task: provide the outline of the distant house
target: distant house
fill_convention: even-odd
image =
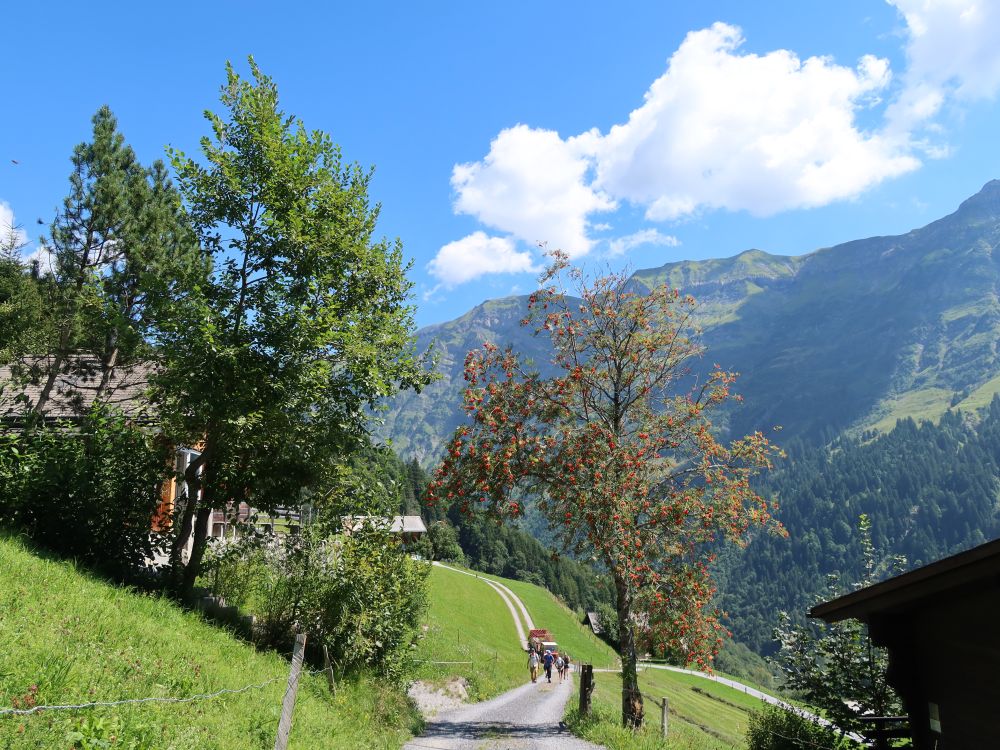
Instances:
[[[345,533],[349,534],[362,527],[369,524],[384,527],[392,534],[400,534],[403,544],[409,544],[421,538],[428,530],[420,516],[412,515],[405,516],[382,517],[372,516],[347,516],[342,519]]]
[[[972,549],[813,607],[808,614],[831,623],[850,618],[865,622],[873,642],[888,649],[890,658],[887,680],[900,693],[908,716],[915,750],[976,750],[1000,746],[1000,539]]]
[[[600,635],[602,631],[600,620],[600,618],[597,612],[587,612],[585,618],[585,624],[589,626],[595,635]]]

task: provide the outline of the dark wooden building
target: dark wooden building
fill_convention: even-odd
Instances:
[[[915,746],[919,750],[981,750],[1000,747],[1000,539],[813,607],[809,615],[831,623],[850,618],[866,622],[873,642],[888,649],[890,657],[888,680],[902,696]]]

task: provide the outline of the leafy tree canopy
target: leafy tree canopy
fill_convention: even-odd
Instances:
[[[718,369],[700,383],[688,381],[690,362],[703,353],[690,321],[695,302],[664,285],[641,295],[622,273],[591,280],[569,267],[564,254],[557,253],[540,290],[530,298],[531,321],[553,341],[555,377],[543,378],[524,364],[517,353],[488,344],[467,355],[465,405],[473,424],[458,428],[428,493],[432,500],[456,502],[472,513],[479,508],[505,519],[522,515],[524,498],[531,496],[566,550],[595,557],[614,579],[623,669],[623,722],[628,726],[641,726],[643,714],[636,676],[638,637],[646,638],[658,649],[706,666],[718,647],[722,628],[709,605],[714,591],[707,568],[709,546],[720,537],[739,541],[750,526],[770,524],[769,504],[751,488],[750,477],[770,465],[775,450],[760,432],[723,445],[713,435],[710,413],[728,401],[735,375]],[[578,288],[578,301],[568,295],[567,282]]]
[[[367,198],[372,171],[345,162],[327,134],[311,130],[279,109],[277,88],[250,59],[253,81],[243,80],[229,64],[221,96],[224,114],[206,113],[212,136],[203,138],[201,162],[173,150],[171,156],[188,211],[213,271],[203,285],[183,301],[183,311],[162,343],[167,366],[161,381],[161,396],[173,435],[204,445],[201,454],[188,470],[188,487],[202,490],[202,499],[186,503],[176,544],[183,545],[194,526],[195,543],[183,587],[192,585],[203,550],[208,513],[233,501],[245,501],[262,510],[295,503],[302,488],[319,484],[332,456],[344,455],[364,442],[367,420],[365,409],[401,388],[419,388],[430,378],[410,339],[413,323],[401,243],[374,239],[378,210]],[[175,545],[175,569],[180,567],[179,547]]]

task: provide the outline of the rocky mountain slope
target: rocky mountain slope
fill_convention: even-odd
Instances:
[[[742,373],[737,387],[746,401],[729,419],[734,434],[781,425],[784,439],[799,437],[811,443],[824,442],[845,431],[871,427],[888,429],[902,416],[937,418],[950,406],[984,406],[1000,387],[997,341],[1000,330],[1000,181],[992,181],[951,215],[903,235],[863,239],[793,257],[777,256],[755,249],[724,259],[679,262],[636,272],[635,282],[648,287],[665,281],[699,300],[699,322],[708,351],[704,365],[718,364]],[[526,296],[487,301],[455,320],[422,329],[417,335],[421,346],[436,342],[442,379],[419,395],[407,394],[389,405],[383,431],[401,455],[432,465],[446,439],[461,420],[462,367],[466,352],[486,340],[511,345],[544,365],[547,342],[519,324],[525,313]]]

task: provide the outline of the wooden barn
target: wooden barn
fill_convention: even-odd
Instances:
[[[850,618],[866,622],[873,642],[888,649],[890,657],[888,680],[900,694],[909,717],[909,728],[916,750],[977,750],[1000,747],[1000,539],[813,607],[809,615],[831,623]]]

